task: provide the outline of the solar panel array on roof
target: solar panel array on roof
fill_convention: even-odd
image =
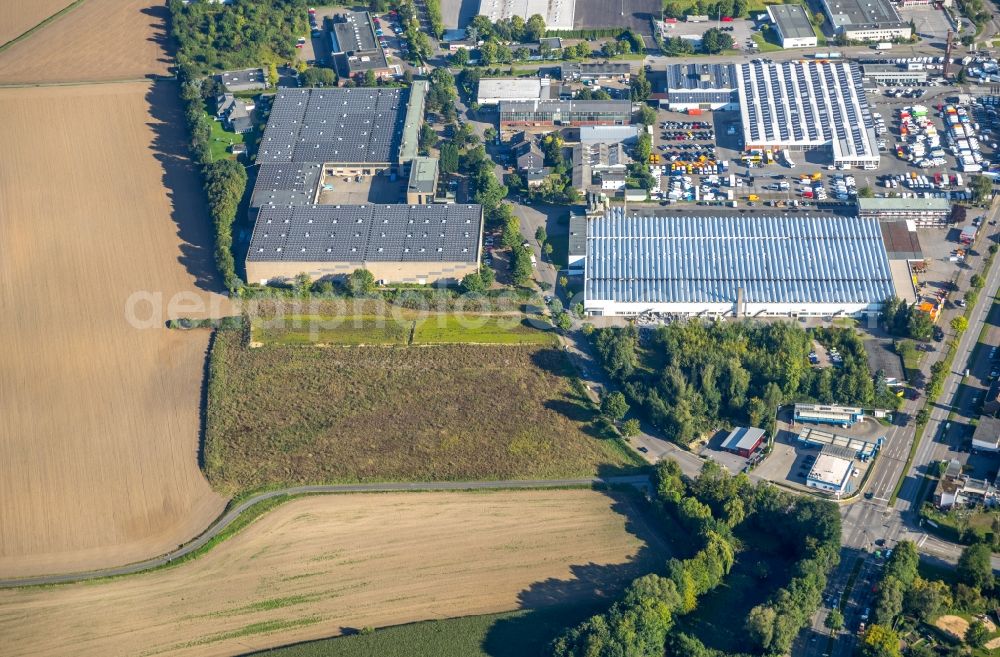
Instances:
[[[734,64],[673,64],[666,67],[666,87],[668,92],[673,92],[677,90],[732,90],[736,89],[735,68]]]
[[[738,288],[743,288],[748,303],[879,304],[894,293],[891,271],[877,220],[852,217],[773,217],[751,216],[711,217],[657,216],[626,216],[622,208],[613,208],[604,217],[588,220],[585,292],[587,300],[626,303],[734,303]]]
[[[878,160],[874,123],[862,84],[862,77],[856,64],[849,62],[791,62],[771,63],[752,61],[737,65],[737,89],[740,99],[745,140],[748,145],[817,147],[828,143],[832,146],[834,158]]]
[[[394,161],[401,140],[405,103],[405,92],[397,88],[310,88],[300,89],[280,88],[274,99],[267,126],[263,135],[257,157],[257,162],[386,163]]]
[[[263,163],[257,169],[257,175],[251,199],[251,207],[257,207],[268,205],[292,205],[312,203],[317,184],[320,177],[322,164],[313,163],[280,162],[282,163]]]
[[[367,204],[363,205],[313,205],[262,208],[256,223],[247,257],[251,261],[331,262],[412,261],[477,262],[483,209],[478,205],[393,205]]]

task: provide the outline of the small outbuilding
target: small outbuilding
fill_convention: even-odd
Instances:
[[[752,427],[737,427],[732,430],[722,444],[722,449],[743,457],[749,457],[763,444],[765,437],[765,433],[763,429]]]

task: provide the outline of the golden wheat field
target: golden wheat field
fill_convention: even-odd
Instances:
[[[59,11],[71,4],[72,0],[9,0],[0,4],[0,45],[4,44],[17,37]]]
[[[0,90],[0,140],[7,152],[0,162],[0,305],[4,316],[0,329],[0,443],[0,578],[69,571],[128,562],[160,553],[199,533],[224,506],[224,500],[210,490],[198,467],[200,393],[209,335],[204,332],[180,333],[163,328],[168,315],[226,314],[226,299],[213,291],[210,237],[198,181],[185,156],[181,115],[173,82]]]
[[[169,569],[99,583],[0,591],[0,635],[5,636],[5,655],[94,656],[123,655],[220,656],[339,634],[347,628],[379,627],[421,620],[544,606],[603,591],[613,595],[632,578],[662,562],[666,555],[650,539],[629,498],[587,490],[357,494],[300,498],[282,505],[202,557]]]
[[[84,0],[80,5],[47,24],[31,35],[0,53],[0,84],[104,81],[137,79],[150,75],[167,73],[170,61],[165,52],[167,8],[165,3],[146,0]],[[46,0],[45,5],[57,4]]]

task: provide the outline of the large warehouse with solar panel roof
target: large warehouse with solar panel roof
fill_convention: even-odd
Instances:
[[[885,300],[896,292],[878,220],[853,217],[725,216],[627,215],[622,207],[616,207],[586,220],[586,243],[584,261],[584,308],[589,315],[628,316],[655,313],[713,317],[814,316],[859,316],[879,312]]]
[[[430,284],[440,281],[457,281],[467,274],[478,271],[483,221],[481,205],[379,203],[333,204],[319,202],[326,189],[339,188],[342,178],[403,177],[418,158],[418,132],[422,123],[427,82],[415,81],[411,88],[324,88],[278,89],[257,156],[257,174],[249,208],[255,225],[246,259],[247,280],[252,283],[287,281],[305,272],[312,279],[343,276],[364,267],[382,282]]]
[[[736,86],[739,98],[745,150],[786,150],[792,152],[820,150],[828,152],[831,164],[846,167],[876,168],[880,161],[872,114],[862,84],[862,76],[857,65],[851,62],[790,62],[772,63],[753,61],[736,65]]]

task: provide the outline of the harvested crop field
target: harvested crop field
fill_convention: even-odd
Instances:
[[[0,490],[0,578],[71,571],[125,563],[161,553],[200,532],[221,510],[225,501],[212,492],[198,468],[200,392],[210,334],[165,330],[168,315],[227,314],[226,299],[212,291],[214,272],[203,198],[183,150],[182,120],[173,82],[0,90],[0,140],[7,152],[0,162],[0,306],[5,310],[0,329]],[[136,320],[148,320],[148,329],[128,321],[129,299],[137,292],[153,302],[134,305]],[[202,311],[167,306],[171,299],[203,304]]]
[[[0,45],[9,42],[71,4],[73,0],[11,0],[0,4]]]
[[[256,348],[243,347],[237,332],[221,332],[212,352],[205,464],[209,479],[217,489],[229,493],[279,484],[354,481],[538,478],[589,476],[638,462],[616,439],[599,438],[587,400],[572,388],[564,355],[553,347],[514,345],[385,346],[326,348],[268,346]]]
[[[165,53],[167,9],[166,3],[153,0],[85,0],[81,4],[42,27],[34,33],[0,53],[0,84],[103,81],[140,79],[149,75],[167,75],[170,60]]]
[[[660,565],[667,558],[629,497],[586,490],[367,494],[308,497],[286,503],[201,558],[170,569],[100,583],[0,591],[0,626],[5,655],[71,655],[75,657],[122,655],[221,656],[340,634],[351,628],[380,627],[422,620],[555,605],[593,597],[596,591],[613,594],[634,577]]]

